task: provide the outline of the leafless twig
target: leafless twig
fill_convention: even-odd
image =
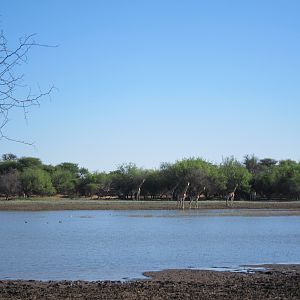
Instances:
[[[27,110],[31,107],[40,105],[40,100],[44,97],[51,94],[55,86],[51,86],[47,90],[43,91],[39,88],[35,93],[24,81],[24,74],[17,74],[17,67],[27,62],[27,57],[29,50],[33,47],[57,47],[55,46],[51,46],[38,43],[34,40],[35,34],[32,34],[23,38],[19,39],[18,45],[13,49],[9,48],[7,40],[2,30],[0,33],[0,140],[4,139],[29,145],[34,144],[22,140],[11,138],[4,133],[4,128],[7,124],[9,120],[9,113],[14,109],[22,109],[26,120]]]

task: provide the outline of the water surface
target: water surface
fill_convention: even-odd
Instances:
[[[194,210],[178,211],[140,211],[75,211],[35,212],[0,212],[0,279],[77,280],[120,280],[130,278],[142,278],[142,272],[174,268],[225,268],[248,264],[279,263],[300,263],[300,216],[262,216],[256,217],[224,216],[221,210],[201,211]]]

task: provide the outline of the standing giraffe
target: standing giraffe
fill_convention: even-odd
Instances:
[[[226,198],[226,206],[228,206],[228,200],[232,201],[231,202],[231,206],[233,206],[233,202],[235,197],[235,193],[238,186],[239,185],[236,185],[233,191],[228,193],[227,197]]]
[[[140,199],[141,188],[145,181],[145,179],[143,179],[141,183],[139,185],[136,193],[135,194],[135,199],[139,201]]]
[[[197,193],[195,198],[191,197],[189,205],[189,208],[192,208],[192,203],[194,199],[196,203],[196,208],[199,208],[198,203],[198,201],[201,195],[205,192],[206,188],[204,185],[204,188],[198,193]]]
[[[257,191],[252,190],[250,193],[250,200],[256,200],[257,195],[256,192]]]
[[[184,190],[183,191],[183,192],[180,196],[179,194],[178,203],[178,207],[184,209],[184,203],[187,196],[187,192],[189,188],[190,184],[190,182],[188,182]],[[180,197],[181,196],[183,197]]]
[[[176,192],[175,194],[177,187],[178,189],[179,183],[178,183],[171,189],[170,194],[170,200],[174,200],[176,197]]]
[[[168,200],[174,200],[176,198],[176,194],[175,192],[177,188],[179,185],[179,183],[177,183],[174,187],[169,190],[166,191],[160,194],[160,198],[163,199],[164,197]]]

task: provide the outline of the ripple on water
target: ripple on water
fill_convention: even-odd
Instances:
[[[141,278],[143,272],[150,270],[179,269],[206,269],[237,272],[262,271],[254,266],[244,266],[257,264],[300,262],[300,216],[225,216],[220,216],[216,210],[199,212],[195,210],[177,211],[140,211],[71,211],[35,212],[0,212],[0,278],[56,280],[66,279],[105,280],[120,280],[124,278]],[[28,221],[25,225],[24,220]]]

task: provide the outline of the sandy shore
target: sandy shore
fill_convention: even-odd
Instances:
[[[268,265],[269,270],[257,272],[252,274],[209,271],[187,270],[169,270],[158,272],[147,272],[146,274],[152,277],[147,280],[141,281],[121,282],[101,281],[97,282],[75,281],[44,282],[34,281],[0,281],[0,299],[102,299],[300,299],[300,265]]]
[[[8,201],[0,200],[0,211],[44,211],[67,210],[158,210],[165,209],[170,210],[177,209],[176,202],[174,201],[142,201],[110,200],[93,200],[84,198],[76,199],[54,198],[39,198],[11,200]],[[300,201],[287,201],[283,202],[269,201],[258,201],[254,202],[246,201],[235,201],[233,207],[239,209],[262,209],[283,210],[278,214],[289,215],[300,215]],[[225,202],[226,201],[201,201],[199,204],[199,209],[226,209],[228,212],[232,207],[227,208]],[[186,210],[189,209],[188,201],[186,204]]]

